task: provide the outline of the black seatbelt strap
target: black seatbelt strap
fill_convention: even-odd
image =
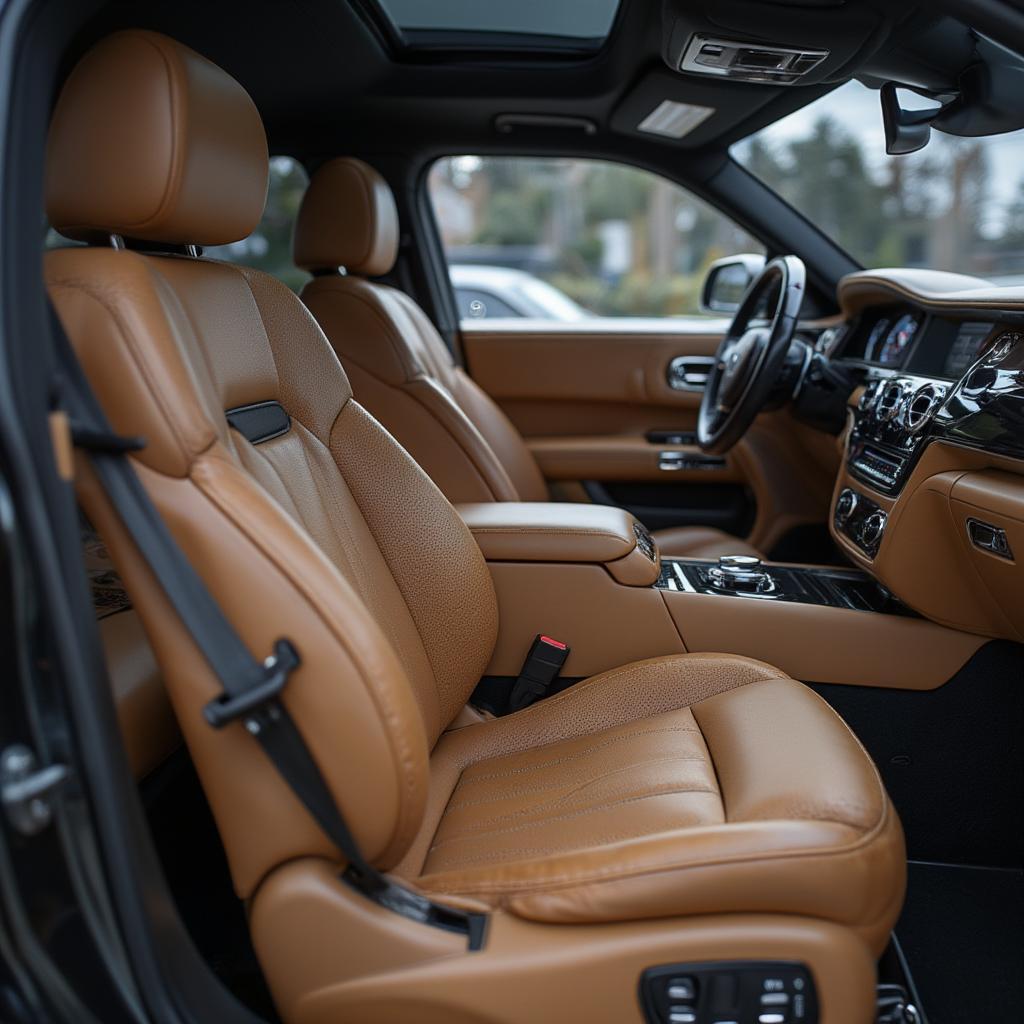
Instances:
[[[254,658],[174,539],[125,455],[146,445],[145,439],[120,437],[112,430],[83,372],[65,332],[51,308],[56,353],[61,376],[59,395],[70,422],[73,444],[87,455],[111,504],[196,645],[223,688],[223,693],[204,707],[204,718],[215,729],[240,720],[326,835],[331,839],[349,863],[343,875],[346,882],[374,901],[412,919],[467,934],[470,949],[481,949],[487,916],[442,906],[397,884],[366,861],[295,722],[279,698],[292,672],[300,665],[300,654],[288,639],[276,640],[272,654],[262,664]]]

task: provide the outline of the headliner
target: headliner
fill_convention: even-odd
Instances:
[[[810,102],[855,75],[870,72],[872,60],[897,57],[939,16],[921,13],[907,0],[695,0],[624,0],[608,41],[595,57],[557,59],[524,52],[434,51],[401,53],[373,15],[374,4],[361,0],[158,0],[144,4],[117,0],[102,7],[80,36],[71,60],[101,35],[121,27],[146,27],[169,33],[224,67],[250,91],[266,122],[272,150],[310,161],[343,152],[422,154],[499,150],[627,153],[638,162],[661,160],[674,150],[695,162],[722,154],[732,142]],[[680,34],[703,29],[782,43],[820,43],[834,53],[813,84],[785,87],[742,83],[678,74],[665,62]],[[716,114],[679,143],[638,134],[635,125],[664,98],[716,107]],[[518,128],[508,136],[497,132],[494,119],[504,114],[539,114],[588,119],[596,128],[589,134],[575,128]],[[933,56],[924,74],[947,82],[955,69],[939,68]]]

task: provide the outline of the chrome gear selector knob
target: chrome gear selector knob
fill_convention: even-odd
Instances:
[[[722,555],[718,561],[718,565],[708,570],[708,576],[713,587],[719,590],[730,592],[760,594],[769,593],[774,590],[774,584],[770,575],[762,566],[761,560],[755,556],[743,555]]]

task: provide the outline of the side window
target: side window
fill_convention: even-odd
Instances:
[[[228,245],[204,248],[204,255],[246,265],[270,273],[298,293],[310,276],[292,263],[292,229],[309,180],[304,168],[297,160],[288,156],[273,156],[270,161],[267,203],[260,223],[250,236]]]
[[[429,191],[443,241],[461,317],[469,321],[499,317],[525,317],[567,321],[598,317],[661,317],[701,315],[699,300],[704,274],[713,260],[739,252],[764,252],[764,247],[716,210],[669,181],[647,171],[606,161],[558,158],[454,156],[436,161],[429,176]]]

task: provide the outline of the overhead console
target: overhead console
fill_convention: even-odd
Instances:
[[[665,6],[666,30],[663,56],[671,69],[688,75],[724,78],[753,83],[780,85],[814,84],[851,74],[853,62],[860,60],[881,40],[886,24],[884,15],[864,5],[849,5],[811,0],[760,2],[753,0],[668,0]]]

